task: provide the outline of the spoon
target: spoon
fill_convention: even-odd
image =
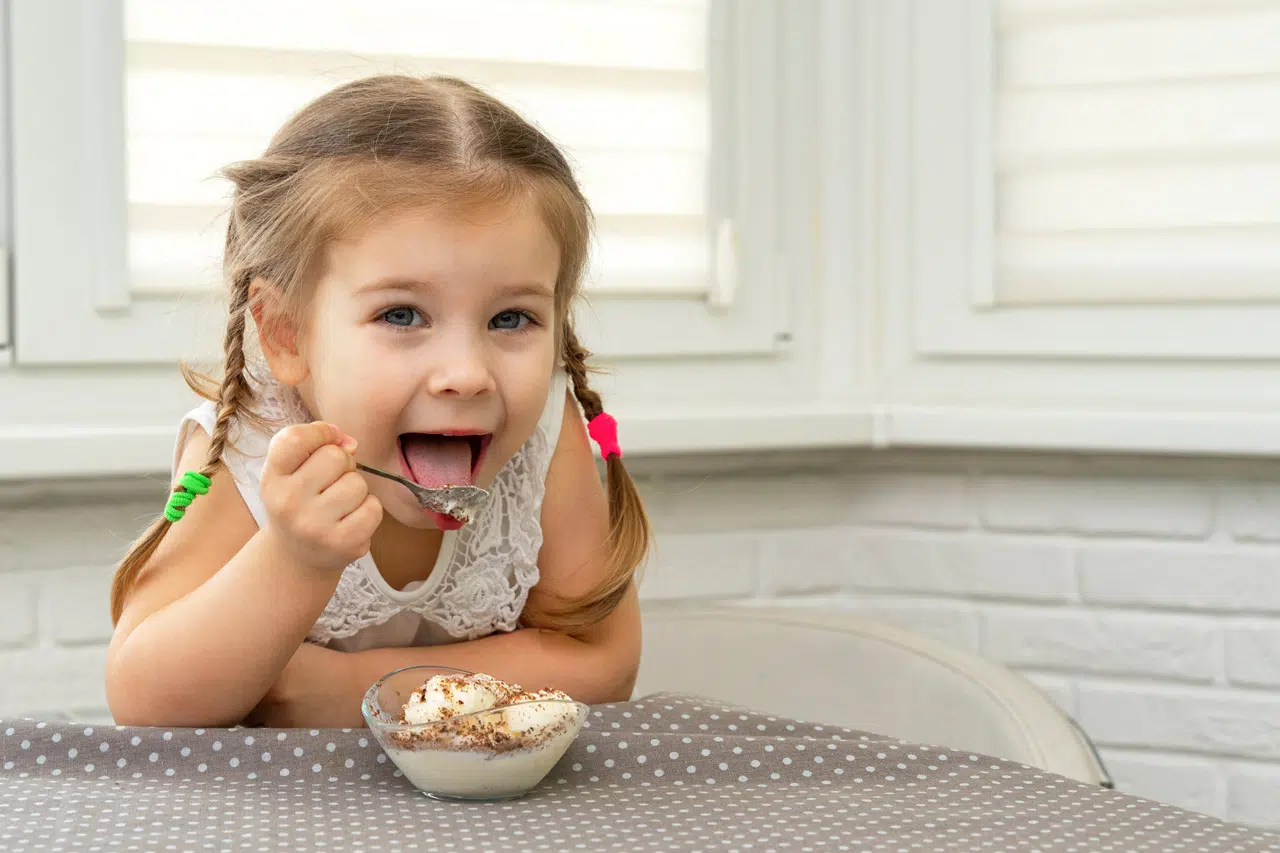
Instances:
[[[455,485],[438,488],[427,488],[403,477],[357,462],[357,468],[365,472],[391,480],[404,486],[411,491],[425,510],[443,514],[465,523],[472,521],[488,499],[489,493],[484,489],[471,485]]]

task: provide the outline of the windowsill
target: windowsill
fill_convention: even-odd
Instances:
[[[842,407],[799,406],[786,409],[728,409],[713,411],[620,415],[628,457],[688,456],[819,449],[962,449],[1200,456],[1280,457],[1280,415],[1134,412],[1099,412],[871,405]],[[0,480],[32,480],[165,474],[172,454],[174,427],[55,428],[32,430],[0,428]]]
[[[869,446],[873,428],[869,408],[842,408],[800,407],[788,410],[728,409],[714,412],[635,416],[619,413],[625,450],[628,456],[644,456]],[[175,425],[152,427],[89,427],[25,429],[0,429],[0,480],[52,479],[157,474],[167,472],[172,457]]]

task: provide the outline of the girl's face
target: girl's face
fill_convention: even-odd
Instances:
[[[531,202],[518,202],[462,213],[425,209],[386,216],[362,232],[330,245],[293,363],[271,366],[281,380],[297,386],[314,418],[335,423],[359,442],[356,459],[434,487],[468,480],[485,487],[531,435],[543,411],[556,358],[554,295],[560,249]],[[411,528],[457,527],[450,519],[425,513],[407,489],[377,477],[367,477],[371,490],[395,519]]]

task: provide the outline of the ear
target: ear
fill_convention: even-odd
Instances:
[[[276,380],[288,386],[297,386],[307,378],[310,372],[299,346],[300,336],[296,323],[284,309],[284,301],[278,289],[264,279],[255,279],[250,286],[250,310],[257,328],[261,347],[271,372]]]

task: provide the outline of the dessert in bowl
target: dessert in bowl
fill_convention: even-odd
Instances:
[[[403,775],[422,792],[437,799],[500,800],[524,796],[544,779],[578,736],[587,718],[588,707],[555,690],[528,691],[486,675],[443,667],[417,666],[395,671],[378,680],[367,692],[361,705],[364,717],[375,738]]]

